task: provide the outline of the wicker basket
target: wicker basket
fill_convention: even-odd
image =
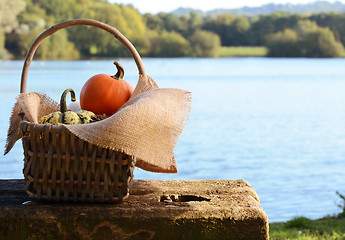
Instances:
[[[81,139],[70,133],[64,125],[37,124],[22,120],[21,125],[23,147],[24,151],[24,167],[23,171],[25,179],[25,190],[32,198],[56,201],[91,202],[120,202],[124,199],[129,196],[129,186],[133,176],[133,171],[135,164],[135,158],[123,153],[96,146]],[[110,33],[126,46],[134,59],[138,68],[139,74],[146,75],[145,70],[140,56],[132,44],[115,28],[98,21],[87,19],[76,19],[63,22],[53,26],[41,34],[32,44],[26,56],[22,73],[20,93],[26,92],[26,87],[28,70],[34,54],[41,42],[48,36],[63,28],[76,25],[87,25],[96,27],[104,30]]]

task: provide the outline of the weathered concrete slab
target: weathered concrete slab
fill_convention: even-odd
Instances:
[[[245,180],[192,180],[188,181],[172,180],[165,181],[155,180],[134,180],[130,197],[121,204],[86,204],[35,202],[23,206],[22,202],[33,201],[24,193],[22,180],[0,180],[0,239],[18,240],[23,239],[27,240],[34,239],[90,239],[94,240],[101,239],[198,239],[243,239],[250,240],[269,239],[268,232],[268,217],[260,205],[259,197],[251,186]]]

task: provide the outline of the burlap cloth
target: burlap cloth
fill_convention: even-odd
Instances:
[[[184,90],[169,88],[159,88],[152,78],[140,75],[138,83],[130,99],[120,110],[110,117],[104,120],[88,124],[72,125],[65,125],[66,128],[75,135],[83,140],[101,147],[123,152],[136,158],[136,166],[148,171],[166,173],[173,173],[177,172],[176,162],[174,158],[174,150],[180,135],[188,119],[191,108],[191,93]],[[59,111],[59,104],[44,94],[32,92],[30,93],[23,93],[18,96],[10,119],[10,123],[5,150],[5,155],[9,152],[17,140],[21,138],[20,123],[22,119],[19,115],[22,111],[30,122],[38,123],[38,120],[43,116],[55,111]]]

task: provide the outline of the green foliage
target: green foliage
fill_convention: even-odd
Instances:
[[[77,50],[72,42],[68,41],[67,32],[68,31],[62,30],[57,33],[49,37],[49,40],[45,41],[40,47],[41,47],[40,51],[37,52],[38,57],[42,59],[47,59],[54,60],[58,59],[69,60],[78,59],[80,58],[79,51]],[[56,49],[53,52],[52,49]]]
[[[161,57],[179,57],[183,56],[200,57],[217,57],[221,46],[247,46],[267,46],[270,56],[279,57],[337,57],[344,56],[345,32],[345,13],[324,13],[311,15],[293,14],[280,12],[252,17],[225,13],[214,15],[204,15],[192,10],[180,16],[172,13],[147,14],[142,15],[131,5],[114,4],[107,0],[0,0],[0,57],[11,56],[18,58],[23,58],[31,43],[40,33],[56,23],[69,19],[78,18],[89,18],[101,21],[115,27],[131,41],[142,56]],[[96,57],[129,57],[129,51],[108,33],[96,28],[83,26],[74,26],[63,31],[60,35],[47,38],[40,47],[35,57],[45,59],[70,59]]]
[[[325,57],[339,57],[343,56],[344,52],[344,48],[342,44],[336,40],[334,34],[329,28],[325,28],[319,27],[316,23],[309,20],[300,20],[297,24],[293,30],[288,28],[282,31],[276,33],[269,36],[269,40],[267,44],[269,51],[268,56],[275,57],[312,57],[316,58]]]
[[[182,18],[186,24],[187,25],[187,29],[188,33],[195,31],[193,30],[198,30],[202,25],[203,21],[201,16],[196,12],[195,11],[191,11],[188,17]]]
[[[333,31],[335,36],[337,40],[342,42],[343,45],[345,45],[345,14],[341,14],[331,13],[327,14],[323,13],[323,14],[312,15],[309,19],[316,22],[320,27],[327,27]]]
[[[158,32],[161,32],[164,28],[164,23],[162,18],[157,15],[155,15],[148,13],[143,16],[144,18],[145,23],[148,29]]]
[[[309,219],[304,217],[296,217],[286,222],[285,225],[286,228],[298,228],[303,229],[303,228],[307,229],[312,227],[312,220]]]
[[[75,49],[74,44],[68,41],[67,34],[66,30],[62,30],[44,40],[36,52],[35,57],[41,59],[48,59],[52,60],[63,59],[67,60],[72,59],[79,59],[79,52]],[[42,28],[38,26],[31,28],[27,25],[22,24],[17,30],[8,36],[6,48],[17,56],[24,56],[34,40],[43,30]]]
[[[0,50],[3,49],[4,49],[5,43],[5,36],[1,26],[0,27]]]
[[[234,23],[234,26],[237,32],[239,33],[243,33],[249,30],[250,28],[250,24],[248,19],[242,16],[238,17],[237,17]]]
[[[200,14],[194,11],[190,11],[188,15],[183,15],[179,17],[173,14],[160,13],[156,15],[148,14],[144,15],[144,17],[147,27],[151,30],[161,33],[165,31],[172,32],[176,32],[180,34],[185,38],[187,38],[197,30],[200,29],[203,23],[203,19]]]
[[[345,218],[326,217],[321,219],[316,220],[312,220],[304,217],[298,217],[284,223],[276,223],[270,224],[270,240],[294,239],[313,240],[322,239],[326,240],[345,239]]]
[[[294,28],[299,20],[304,18],[300,15],[291,15],[286,13],[276,12],[276,13],[269,15],[264,15],[258,18],[254,19],[250,30],[255,39],[254,44],[260,46],[265,45],[267,40],[267,36],[271,35],[272,34],[283,30],[287,28]]]
[[[152,57],[159,57],[163,56],[176,57],[182,57],[187,56],[190,50],[190,46],[188,41],[180,34],[176,32],[172,31],[174,32],[164,32],[160,35],[156,35],[151,37],[151,41],[152,43],[150,52]]]
[[[9,58],[9,56],[8,52],[5,48],[5,34],[12,32],[18,25],[17,15],[24,10],[25,6],[25,1],[23,0],[1,0],[0,3],[0,59],[5,59]]]
[[[91,15],[93,19],[104,22],[115,27],[130,40],[136,47],[144,52],[149,45],[145,37],[146,27],[142,17],[138,11],[129,6],[111,4],[104,2],[93,1],[88,4],[86,9],[80,9],[80,18],[87,18]],[[116,57],[128,57],[129,53],[125,47],[120,42],[115,39],[107,32],[93,27],[80,26],[76,26],[68,29],[68,33],[69,38],[80,52],[83,57],[97,56]]]
[[[298,47],[297,45],[298,37],[296,32],[290,29],[286,29],[282,31],[271,35],[270,34],[269,39],[270,39],[266,45],[269,50],[268,56],[273,57],[295,57],[297,52],[298,52]]]
[[[336,191],[336,194],[341,198],[341,202],[343,203],[339,204],[338,203],[338,207],[342,209],[342,212],[338,214],[340,215],[337,216],[341,217],[345,217],[345,195],[342,194],[338,191]]]
[[[25,5],[26,5],[24,0],[1,0],[0,3],[0,28],[1,26],[4,33],[8,33],[18,26],[17,15],[25,9]]]
[[[220,39],[218,35],[214,33],[207,31],[202,30],[198,30],[194,32],[194,34],[190,37],[189,41],[191,46],[191,51],[190,56],[195,57],[217,57],[219,53],[220,43]]]
[[[69,19],[75,18],[76,10],[78,10],[78,4],[84,4],[85,2],[86,1],[74,0],[52,0],[48,1],[44,0],[32,0],[35,4],[39,6],[40,8],[45,10],[47,16],[53,16],[55,21],[59,22],[64,20]]]
[[[40,26],[41,24],[39,21],[35,23],[37,24],[28,25],[30,24],[22,24],[14,31],[6,36],[6,41],[5,45],[6,49],[16,56],[20,57],[24,57],[27,51],[35,39],[43,30],[44,29]]]
[[[345,239],[345,220],[344,216],[345,208],[345,196],[341,194],[337,191],[336,193],[341,199],[342,203],[338,205],[343,211],[336,217],[330,217],[330,216],[315,220],[313,220],[303,217],[296,217],[289,221],[281,223],[270,223],[270,240],[291,240],[295,239],[312,240],[336,240]]]
[[[312,33],[318,31],[319,29],[318,25],[314,22],[309,20],[302,20],[298,21],[294,29],[295,29],[296,32],[298,36],[303,37],[310,33]]]
[[[5,48],[1,48],[3,49],[0,49],[0,60],[3,59],[9,59],[9,55],[6,49]]]
[[[315,58],[322,57],[342,57],[344,53],[344,47],[340,42],[336,41],[334,35],[331,30],[327,28],[323,28],[313,32],[308,33],[302,41],[301,39],[301,44],[302,56],[309,57],[317,57]]]
[[[169,32],[173,31],[181,33],[182,32],[183,32],[185,26],[184,25],[180,17],[179,19],[176,15],[169,13],[171,14],[167,14],[161,13],[158,15],[162,18],[164,25],[164,29]]]

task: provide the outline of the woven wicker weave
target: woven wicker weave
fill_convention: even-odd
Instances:
[[[37,124],[23,120],[21,123],[22,138],[24,153],[24,165],[25,189],[29,195],[35,198],[56,201],[93,202],[120,202],[129,195],[129,186],[133,176],[133,171],[135,164],[135,158],[123,153],[96,146],[78,138],[68,131],[64,125]],[[27,53],[23,68],[20,93],[26,92],[26,87],[28,71],[31,62],[35,52],[42,41],[48,36],[63,28],[76,25],[90,25],[104,30],[110,33],[125,45],[134,59],[137,65],[140,74],[145,75],[145,70],[141,59],[138,53],[132,44],[115,28],[98,21],[87,19],[76,19],[63,22],[53,26],[44,32],[35,40]]]

